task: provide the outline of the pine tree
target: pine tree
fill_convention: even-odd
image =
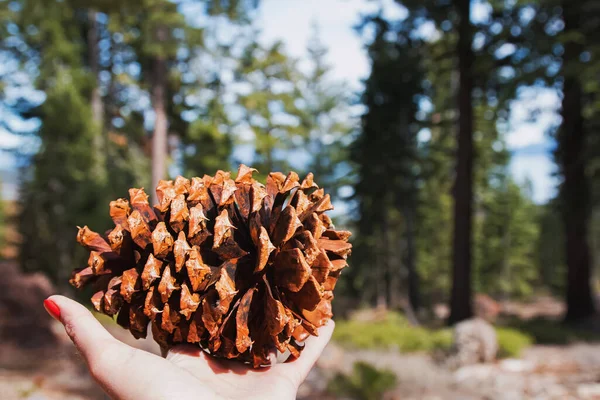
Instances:
[[[421,277],[423,297],[429,302],[446,302],[450,293],[452,270],[451,258],[452,250],[452,184],[453,150],[455,146],[454,125],[455,105],[453,81],[455,76],[453,61],[444,55],[448,53],[454,44],[454,38],[450,35],[445,35],[439,40],[425,45],[425,74],[424,94],[431,104],[431,109],[425,119],[428,137],[423,139],[420,148],[422,155],[422,184],[418,198],[418,225],[416,241],[418,271]]]
[[[565,278],[567,274],[565,255],[565,241],[558,200],[556,198],[551,200],[540,209],[538,227],[540,235],[538,236],[536,250],[539,275],[542,283],[545,287],[550,289],[552,293],[558,296],[563,296],[566,290],[566,282]]]
[[[527,194],[527,188],[518,185],[507,175],[497,182],[489,189],[489,199],[484,200],[482,206],[481,220],[476,223],[477,238],[482,238],[477,241],[475,249],[475,286],[478,291],[502,298],[522,298],[531,295],[539,281],[537,262],[537,249],[535,244],[539,236],[539,229],[538,220],[539,210]]]
[[[584,115],[585,102],[582,85],[579,74],[581,68],[579,58],[584,48],[581,37],[585,37],[584,27],[587,14],[583,9],[583,3],[579,1],[562,1],[562,7],[564,26],[563,36],[564,44],[564,52],[562,68],[563,83],[562,116],[562,124],[557,134],[558,148],[556,155],[563,181],[561,188],[561,210],[565,229],[567,273],[566,301],[567,305],[566,320],[576,320],[587,317],[595,313],[595,307],[591,287],[591,251],[589,245],[589,222],[592,216],[591,193],[590,179],[586,171],[587,162],[586,147],[590,136]]]
[[[357,181],[355,185],[355,195],[358,202],[359,219],[355,256],[355,274],[360,274],[359,267],[368,268],[366,275],[358,278],[369,282],[373,291],[365,295],[377,298],[377,304],[395,307],[404,306],[408,311],[419,306],[418,279],[415,264],[414,230],[416,214],[418,154],[416,136],[417,129],[416,113],[418,109],[417,103],[422,81],[421,61],[416,40],[410,37],[410,29],[396,30],[386,21],[379,16],[374,16],[363,22],[375,27],[375,38],[368,48],[372,64],[371,76],[367,79],[363,100],[368,110],[362,117],[362,131],[352,146],[351,159],[357,166]],[[402,286],[406,287],[409,296],[404,300],[400,294]],[[404,281],[401,277],[404,273],[408,278]],[[376,271],[372,269],[373,262],[377,266]]]
[[[177,4],[160,0],[137,2],[93,1],[89,2],[21,0],[9,7],[2,3],[1,11],[2,29],[11,35],[10,46],[0,49],[21,63],[22,70],[36,73],[36,89],[46,93],[44,105],[35,109],[30,105],[12,108],[23,118],[37,117],[41,124],[40,132],[34,132],[41,142],[40,152],[34,158],[23,189],[25,207],[22,214],[23,248],[39,241],[55,247],[61,252],[70,253],[73,249],[57,243],[72,237],[61,226],[73,225],[81,210],[74,203],[70,209],[74,220],[53,215],[57,230],[53,237],[40,228],[47,210],[63,207],[58,197],[38,196],[38,191],[46,191],[43,172],[38,170],[50,159],[65,158],[65,162],[53,166],[52,174],[63,180],[67,191],[76,198],[90,200],[85,205],[85,212],[94,215],[95,205],[91,204],[90,196],[104,208],[107,200],[97,196],[102,186],[107,197],[118,197],[131,186],[149,186],[148,155],[152,149],[146,129],[150,113],[143,100],[157,88],[164,92],[164,103],[155,114],[166,113],[171,133],[181,137],[188,132],[189,124],[181,115],[191,107],[181,100],[195,83],[185,79],[191,59],[202,51],[201,29],[191,25],[180,12]],[[86,122],[75,121],[72,116],[70,123],[82,131],[80,137],[87,147],[73,140],[73,149],[62,148],[62,134],[69,138],[71,126],[58,130],[56,125],[62,116],[53,113],[59,108],[58,99],[64,99]],[[245,11],[256,6],[252,1],[212,1],[205,4],[205,16],[226,14],[232,21],[245,19]],[[86,153],[89,167],[78,165],[78,179],[85,175],[95,187],[89,187],[68,178],[75,171],[63,171],[72,167],[69,157],[77,152]],[[46,261],[36,254],[23,253],[27,269],[45,269]],[[152,73],[161,57],[165,59],[168,69],[154,76],[160,83],[152,79]],[[164,43],[153,39],[163,26],[169,31]],[[66,76],[71,77],[72,90],[67,90]],[[36,208],[43,201],[44,206],[31,212],[30,207]],[[12,84],[9,80],[2,77],[2,83]],[[189,130],[199,131],[198,124]],[[227,156],[231,148],[226,145]],[[58,277],[61,272],[57,271],[53,276]],[[77,259],[67,254],[67,259]],[[34,213],[39,217],[32,221]]]
[[[426,82],[434,108],[429,117],[431,140],[424,147],[433,165],[425,163],[424,167],[429,173],[426,180],[442,174],[435,166],[453,152],[456,158],[454,164],[455,173],[445,178],[456,180],[451,192],[454,198],[452,245],[453,263],[450,322],[454,323],[471,315],[471,301],[473,266],[473,247],[479,239],[473,235],[474,225],[473,215],[479,205],[478,194],[485,186],[477,187],[486,181],[478,178],[491,172],[485,165],[485,160],[478,160],[484,142],[478,143],[480,136],[491,136],[490,146],[498,135],[493,125],[508,108],[508,101],[514,97],[516,88],[520,85],[532,81],[533,77],[527,73],[532,67],[522,54],[541,54],[547,51],[548,44],[535,45],[527,41],[531,24],[537,29],[541,25],[523,16],[536,4],[490,1],[491,11],[488,21],[474,23],[471,19],[471,0],[442,1],[438,0],[419,1],[411,0],[398,0],[408,11],[407,20],[412,19],[417,28],[426,23],[432,24],[435,28],[434,34],[427,39],[429,66],[432,76]],[[508,43],[518,50],[509,56],[495,51]],[[435,207],[424,206],[423,211],[429,214],[442,210],[442,199],[437,199],[439,204]],[[424,252],[424,260],[435,270],[432,260],[436,257]],[[479,113],[492,112],[493,120],[488,123]],[[455,140],[448,137],[453,125],[457,132]],[[429,246],[421,242],[420,248],[425,249]],[[514,75],[507,74],[507,69],[514,71]],[[440,285],[445,285],[442,278],[438,278]],[[439,231],[434,234],[442,237],[443,232]],[[429,229],[426,224],[421,228]]]
[[[245,44],[245,35],[249,29],[242,16],[230,15],[230,21],[224,24],[219,20],[205,28],[204,35],[212,39],[205,42],[199,57],[191,59],[191,65],[186,74],[194,76],[193,83],[185,91],[187,97],[194,99],[184,112],[180,110],[179,114],[187,113],[186,120],[190,121],[185,129],[181,129],[184,133],[181,139],[181,162],[183,170],[190,176],[201,176],[208,171],[227,170],[239,164],[242,160],[232,160],[235,134],[238,121],[232,117],[232,109],[238,102],[238,94],[234,89],[235,81],[231,82],[231,76],[238,63],[239,51]],[[217,39],[223,29],[232,37],[226,41]],[[231,18],[235,18],[236,24],[231,23]]]
[[[189,67],[194,57],[207,54],[203,35],[205,29],[181,13],[178,3],[167,0],[145,0],[141,2],[133,1],[124,3],[119,16],[112,16],[121,20],[130,46],[134,51],[141,69],[137,84],[146,90],[151,101],[153,120],[153,126],[151,150],[152,158],[152,187],[156,186],[158,180],[165,178],[167,173],[167,166],[171,152],[167,137],[171,136],[177,140],[184,138],[196,137],[194,146],[188,141],[184,144],[189,152],[198,150],[193,147],[204,145],[198,141],[200,132],[204,129],[197,124],[191,128],[181,113],[192,108],[184,102],[189,91],[195,89],[195,81],[189,79],[190,71]],[[246,22],[249,11],[257,6],[255,1],[206,0],[198,3],[201,7],[198,17],[206,20],[218,16],[224,16],[235,22]],[[226,137],[220,155],[228,151],[227,142],[231,140]],[[205,136],[209,142],[216,138]]]
[[[277,42],[266,47],[253,40],[244,50],[237,73],[240,81],[246,83],[249,87],[247,93],[240,94],[239,101],[243,109],[244,126],[252,136],[251,142],[254,149],[254,155],[253,166],[263,173],[267,171],[286,171],[290,169],[289,155],[292,150],[298,146],[306,136],[306,132],[299,124],[300,113],[295,103],[296,99],[295,87],[299,78],[299,74],[294,61],[285,54],[282,42]]]
[[[520,86],[544,84],[563,91],[562,110],[563,123],[556,134],[558,148],[555,155],[563,180],[558,201],[550,203],[541,222],[542,226],[540,244],[556,245],[558,238],[551,239],[543,227],[556,227],[556,220],[549,215],[550,210],[559,208],[565,230],[565,256],[568,264],[566,297],[568,305],[567,320],[574,320],[593,314],[594,308],[590,284],[592,259],[590,245],[589,223],[593,220],[593,173],[594,147],[598,143],[597,126],[597,85],[589,83],[597,81],[597,66],[590,61],[597,50],[594,42],[586,39],[595,37],[599,29],[596,10],[586,1],[546,1],[518,3],[508,6],[492,2],[494,9],[490,23],[485,31],[487,39],[482,49],[493,52],[505,43],[513,44],[514,50],[500,59],[490,60],[481,65],[481,71],[487,75],[490,68],[502,68],[505,74],[496,74],[492,87],[502,102],[513,96]],[[539,257],[545,261],[541,268],[545,282],[555,289],[562,287],[559,281],[549,278],[550,273],[559,274],[562,269],[562,252],[553,247],[552,252],[556,257],[550,261],[543,254]],[[493,33],[494,27],[508,24],[514,27]]]
[[[458,61],[458,74],[459,84],[457,100],[458,108],[458,129],[456,169],[455,183],[453,189],[454,196],[453,267],[453,281],[451,294],[449,323],[455,323],[468,318],[472,315],[471,303],[472,291],[471,285],[472,255],[473,178],[473,161],[474,157],[473,142],[473,102],[472,93],[474,86],[472,67],[474,59],[472,47],[473,35],[473,28],[470,21],[471,7],[471,0],[454,0],[454,4],[458,19],[456,52]]]
[[[456,70],[458,85],[456,91],[455,110],[458,116],[456,121],[456,143],[454,184],[452,191],[454,200],[453,208],[452,282],[449,323],[454,323],[470,317],[472,313],[471,306],[472,291],[471,287],[473,190],[473,170],[474,158],[473,135],[474,128],[473,95],[475,80],[473,65],[475,58],[472,46],[475,30],[470,19],[471,9],[471,0],[442,1],[436,0],[425,1],[405,0],[398,0],[407,10],[416,27],[425,22],[432,22],[438,31],[451,38],[455,48],[436,58],[436,62],[441,63],[445,60],[452,60],[450,68]]]
[[[210,98],[202,108],[195,121],[190,124],[182,140],[183,150],[183,162],[184,170],[188,176],[201,176],[208,171],[215,171],[220,169],[228,170],[233,146],[231,127],[232,122],[226,110],[222,100],[225,88],[218,74],[201,89],[204,95],[210,92]]]
[[[425,295],[432,301],[446,301],[449,288],[451,241],[452,201],[451,197],[453,154],[456,139],[453,133],[455,113],[454,89],[452,83],[455,72],[450,59],[438,61],[440,55],[445,54],[454,46],[454,37],[446,36],[425,46],[428,73],[425,94],[431,102],[431,109],[427,118],[427,137],[421,144],[422,153],[423,181],[419,203],[419,226],[417,238],[417,258]],[[477,128],[474,133],[474,195],[473,275],[474,285],[477,290],[487,291],[489,287],[481,283],[483,275],[490,276],[490,280],[502,276],[502,269],[498,263],[488,263],[485,253],[490,241],[496,241],[501,232],[509,230],[510,219],[504,217],[496,219],[494,210],[500,209],[509,179],[508,164],[509,156],[497,126],[504,113],[493,98],[476,90],[474,97],[474,120]],[[495,224],[496,229],[487,228],[488,223]]]
[[[331,67],[326,61],[328,49],[323,45],[320,39],[320,31],[318,25],[313,25],[313,31],[307,47],[309,71],[303,74],[298,85],[298,91],[297,96],[300,103],[300,124],[306,132],[304,139],[304,147],[310,158],[307,170],[314,173],[323,186],[331,190],[334,199],[337,189],[350,182],[345,177],[349,169],[348,162],[347,145],[351,131],[348,88],[342,83],[334,81],[331,76]]]
[[[186,23],[184,16],[178,12],[177,5],[167,0],[145,0],[140,2],[127,2],[120,11],[123,29],[125,28],[130,44],[134,50],[141,69],[140,74],[140,85],[146,88],[150,99],[154,121],[153,126],[151,150],[152,170],[152,177],[151,186],[156,187],[159,180],[166,178],[167,168],[168,148],[167,139],[169,126],[168,115],[168,109],[170,105],[169,79],[177,61],[177,54],[186,38],[186,28],[191,29]],[[152,200],[157,203],[156,195],[152,191]]]
[[[21,197],[22,201],[19,222],[22,239],[20,250],[21,265],[27,270],[42,270],[58,282],[66,282],[71,265],[77,265],[84,261],[82,252],[72,246],[74,228],[79,222],[81,216],[86,215],[94,220],[100,226],[106,226],[106,220],[98,216],[100,211],[104,208],[102,182],[94,178],[98,173],[94,155],[89,145],[99,133],[92,120],[92,113],[86,98],[78,92],[75,76],[76,72],[66,68],[57,72],[53,85],[46,90],[47,97],[41,108],[42,124],[39,134],[42,143],[41,148],[32,161],[33,169],[27,174],[28,178],[22,184]],[[55,254],[52,260],[46,255]]]
[[[106,80],[99,79],[101,72],[109,69],[108,60],[114,57],[100,56],[97,46],[109,36],[105,14],[80,8],[69,2],[41,2],[31,0],[20,2],[12,19],[20,29],[12,33],[13,41],[21,44],[13,54],[21,63],[23,73],[36,69],[35,88],[46,93],[44,103],[34,109],[26,109],[23,116],[38,118],[41,127],[34,133],[41,146],[22,173],[20,214],[18,220],[21,237],[20,260],[24,269],[29,271],[42,270],[57,282],[64,283],[70,266],[84,262],[83,253],[72,245],[74,229],[84,215],[95,220],[99,227],[107,226],[107,218],[102,215],[109,198],[129,187],[147,169],[139,166],[144,158],[130,156],[135,153],[135,146],[113,131],[105,116],[105,110],[114,110],[112,92],[105,87]],[[49,263],[47,255],[53,251],[59,261]],[[139,164],[135,171],[130,167],[132,162]]]

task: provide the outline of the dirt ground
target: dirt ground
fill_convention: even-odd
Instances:
[[[468,366],[455,371],[450,371],[437,365],[429,356],[422,354],[402,354],[392,351],[344,351],[333,343],[328,348],[300,391],[299,398],[307,399],[322,398],[332,398],[323,394],[324,382],[323,376],[333,376],[333,371],[340,370],[348,372],[355,361],[365,361],[379,368],[383,368],[393,371],[398,377],[398,388],[386,394],[385,399],[463,399],[467,400],[484,399],[504,400],[525,399],[600,399],[600,345],[580,344],[565,346],[533,346],[525,351],[521,359],[506,359],[492,364]]]

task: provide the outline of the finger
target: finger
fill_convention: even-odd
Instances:
[[[108,347],[125,345],[115,339],[97,320],[87,309],[80,304],[63,296],[54,295],[47,299],[50,304],[54,304],[58,309],[58,315],[53,315],[63,324],[67,334],[86,361],[90,361],[99,357],[101,352]],[[45,304],[48,310],[48,304]]]
[[[68,335],[84,358],[93,377],[107,392],[114,399],[153,399],[166,398],[171,395],[177,394],[186,383],[193,384],[191,376],[176,368],[169,362],[155,355],[136,349],[117,340],[101,325],[87,309],[80,304],[63,296],[51,296],[48,300],[55,304],[59,310],[59,320],[63,324]],[[173,398],[183,398],[183,392],[182,396]]]
[[[299,385],[306,377],[322,353],[331,338],[335,325],[334,321],[330,320],[328,323],[319,329],[319,336],[312,336],[305,340],[305,347],[299,357],[292,362],[278,365],[277,367],[291,379]]]

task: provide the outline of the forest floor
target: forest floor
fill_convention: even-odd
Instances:
[[[534,345],[526,349],[518,359],[504,359],[491,364],[469,366],[452,371],[437,364],[431,355],[423,353],[405,354],[390,350],[364,350],[346,349],[333,342],[329,345],[299,392],[299,399],[335,399],[326,389],[328,382],[338,373],[349,373],[356,361],[364,361],[375,367],[392,371],[397,377],[397,387],[384,395],[386,399],[570,399],[600,399],[600,343],[580,342],[558,345]],[[24,282],[11,280],[10,276],[15,270],[0,262],[3,275],[0,285],[0,400],[27,399],[34,400],[87,400],[107,398],[87,373],[86,365],[73,347],[60,324],[49,317],[42,308],[42,301],[52,288],[39,276]],[[136,341],[116,324],[100,319],[115,337],[131,345],[158,354],[158,346],[150,339]],[[30,295],[22,299],[23,289]],[[19,302],[10,301],[19,298]]]
[[[327,383],[338,373],[349,373],[355,361],[364,361],[376,367],[393,371],[398,377],[398,387],[384,395],[386,399],[538,399],[600,399],[600,344],[573,344],[565,346],[543,346],[535,345],[525,351],[520,359],[507,359],[491,364],[464,367],[456,371],[451,371],[440,366],[427,354],[403,354],[393,351],[381,351],[371,350],[349,351],[331,343],[299,391],[298,399],[335,399],[326,392]],[[88,375],[84,362],[74,349],[62,331],[62,327],[55,323],[59,341],[50,349],[22,349],[0,346],[0,398],[7,400],[27,399],[34,400],[77,400],[108,399]],[[120,339],[149,351],[156,352],[157,348],[150,340],[136,341],[115,325],[108,325],[109,330]]]
[[[465,367],[452,371],[440,366],[425,354],[401,354],[397,352],[368,350],[360,351],[345,351],[333,343],[326,350],[323,356],[299,392],[299,399],[334,399],[334,396],[327,395],[325,389],[327,381],[333,377],[335,372],[349,373],[355,361],[364,361],[378,368],[390,370],[396,374],[398,382],[397,388],[385,394],[384,399],[459,399],[463,400],[504,399],[600,399],[600,344],[578,344],[563,346],[541,346],[535,345],[525,351],[520,359],[507,359],[491,364],[482,364]]]

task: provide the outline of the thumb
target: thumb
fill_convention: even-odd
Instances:
[[[306,378],[311,369],[321,355],[326,346],[330,340],[334,330],[335,324],[333,320],[329,320],[326,325],[319,328],[319,337],[312,336],[305,340],[305,348],[297,359],[291,362],[278,365],[282,372],[298,385],[300,385]]]

